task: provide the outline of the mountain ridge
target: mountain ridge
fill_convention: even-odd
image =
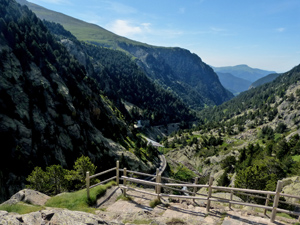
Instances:
[[[261,78],[267,75],[273,73],[277,73],[274,71],[270,71],[254,68],[247,66],[249,65],[244,64],[240,64],[240,65],[233,66],[219,67],[213,67],[214,71],[217,72],[230,73],[235,76],[241,78],[248,80],[252,82],[256,81],[256,80]]]
[[[187,50],[182,49],[182,54],[177,54],[177,57],[190,64],[195,70],[193,72],[193,87],[187,80],[181,79],[181,81],[176,80],[178,74],[182,72],[182,69],[172,62],[167,63],[165,62],[169,59],[160,53],[163,52],[177,50],[181,48],[163,47],[153,46],[139,42],[134,41],[114,34],[105,30],[99,26],[90,24],[84,22],[84,27],[80,26],[69,25],[74,18],[61,14],[56,17],[46,17],[44,12],[46,9],[42,8],[43,12],[39,11],[41,9],[36,5],[32,6],[31,3],[24,0],[18,0],[18,3],[25,4],[35,12],[40,18],[44,18],[60,23],[80,40],[89,42],[98,45],[124,51],[132,57],[150,78],[153,78],[153,72],[161,75],[163,79],[154,78],[155,80],[167,89],[168,88],[174,92],[179,97],[191,107],[195,109],[201,109],[208,105],[218,105],[234,96],[222,86],[214,71],[208,68],[209,66],[203,63],[201,59],[193,64],[189,63],[193,61],[194,55]],[[213,79],[214,86],[212,86],[205,80]],[[60,19],[59,16],[63,16],[64,19]],[[83,28],[88,30],[82,31]],[[187,65],[183,65],[187,69]],[[146,68],[150,65],[150,69]],[[203,91],[204,89],[208,91]]]
[[[241,78],[235,76],[230,73],[216,72],[219,77],[220,81],[224,87],[228,89],[230,91],[235,95],[237,95],[241,92],[248,90],[251,84],[251,82],[245,79]]]
[[[140,153],[140,157],[134,155],[142,149],[135,147],[134,142],[138,141],[142,145],[143,141],[128,125],[119,110],[108,98],[104,96],[97,82],[86,74],[85,68],[59,43],[42,22],[26,6],[20,7],[15,1],[7,0],[0,0],[0,51],[0,69],[1,73],[0,80],[0,142],[5,143],[0,160],[0,201],[4,200],[17,190],[24,188],[25,184],[25,177],[37,166],[45,167],[50,165],[59,164],[65,168],[70,168],[78,157],[82,155],[89,156],[93,162],[105,162],[97,163],[98,169],[110,168],[115,160],[120,160],[124,166],[141,169],[147,171],[155,168],[156,152],[148,148],[146,154]],[[148,153],[153,153],[150,159]],[[129,149],[136,148],[135,152]]]
[[[277,78],[277,77],[281,75],[281,74],[276,73],[274,74],[270,74],[257,80],[251,84],[249,88],[255,88],[264,84],[267,83],[271,82]]]

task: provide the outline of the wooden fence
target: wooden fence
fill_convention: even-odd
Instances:
[[[300,196],[298,196],[281,193],[282,187],[282,181],[278,181],[277,184],[276,191],[266,191],[250,189],[246,189],[229,187],[213,186],[213,177],[210,177],[208,184],[203,185],[201,184],[197,184],[199,178],[195,178],[195,182],[191,183],[179,181],[165,177],[162,177],[159,169],[158,168],[155,175],[128,170],[126,168],[122,169],[119,168],[119,161],[117,161],[115,167],[97,174],[90,176],[88,171],[86,174],[86,180],[87,198],[90,198],[89,189],[108,182],[112,180],[116,180],[117,185],[121,187],[125,196],[127,190],[130,190],[156,196],[159,200],[161,197],[200,200],[206,200],[206,211],[209,213],[211,201],[224,203],[228,203],[230,209],[232,204],[247,206],[264,209],[264,213],[266,216],[267,210],[271,211],[270,222],[275,222],[276,212],[280,212],[289,214],[299,216],[298,220],[300,221],[300,212],[283,209],[278,208],[278,204],[281,203],[292,205],[300,208],[300,204],[290,203],[278,200],[282,197],[294,198],[300,200]],[[266,200],[264,205],[250,203],[232,200],[234,192],[239,194]],[[116,175],[108,179],[94,185],[90,187],[90,179],[103,175],[112,171],[116,171]],[[155,187],[155,193],[140,190],[128,186],[126,182],[131,182]],[[228,192],[230,193],[230,199],[227,199],[213,196],[213,190]],[[179,191],[190,195],[175,195],[162,193],[162,188]],[[149,181],[127,176],[129,174],[148,177],[152,177],[156,181]],[[208,188],[208,194],[206,195],[197,193],[198,188]],[[173,188],[176,187],[183,187],[192,188],[193,191]],[[120,179],[123,180],[123,185],[118,184]],[[270,201],[273,201],[273,205],[269,206]],[[123,172],[123,176],[120,177],[120,172]],[[179,183],[166,183],[168,182],[181,182]],[[256,193],[261,195],[252,195]],[[162,180],[168,181],[163,183]],[[266,195],[266,197],[260,196],[262,195]]]

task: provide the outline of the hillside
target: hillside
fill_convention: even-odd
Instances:
[[[4,143],[0,160],[0,201],[4,200],[13,193],[24,187],[26,176],[37,166],[44,168],[50,165],[58,164],[65,168],[70,168],[78,157],[85,155],[90,157],[100,171],[110,166],[116,159],[120,159],[123,165],[147,171],[154,169],[157,161],[157,154],[149,148],[144,148],[144,143],[138,135],[130,129],[123,115],[118,109],[108,98],[104,96],[98,83],[92,78],[88,76],[85,69],[49,31],[42,22],[26,7],[20,7],[16,2],[9,0],[0,0],[0,7],[0,69],[1,73],[0,80],[0,142]],[[134,144],[139,142],[139,148]],[[134,152],[140,156],[135,156]]]
[[[170,166],[171,176],[182,177],[189,180],[198,175],[205,183],[211,174],[215,177],[215,185],[229,186],[266,190],[275,190],[277,181],[289,177],[291,181],[299,178],[300,160],[299,162],[300,150],[299,126],[300,118],[299,110],[300,96],[300,65],[281,75],[273,81],[242,93],[233,99],[219,106],[203,110],[199,114],[201,120],[198,127],[190,130],[182,130],[175,132],[162,143],[167,147],[163,150]],[[243,196],[244,201],[260,201],[254,199]],[[291,189],[287,193],[294,193]],[[292,184],[287,182],[283,185]]]
[[[259,79],[251,84],[250,87],[250,88],[254,88],[264,84],[267,83],[268,83],[274,80],[279,76],[282,74],[274,73],[276,74],[270,74],[264,77]]]
[[[156,84],[150,79],[145,74],[131,59],[130,57],[123,52],[93,45],[88,43],[80,42],[74,37],[67,33],[61,25],[55,23],[44,21],[44,23],[49,29],[60,41],[73,56],[84,66],[89,76],[94,78],[98,83],[102,91],[118,108],[125,116],[126,121],[132,123],[141,119],[150,121],[150,125],[165,124],[174,122],[189,121],[196,119],[190,112],[190,109],[176,96],[172,92],[163,89],[160,85]],[[125,106],[131,104],[130,108]]]
[[[241,92],[248,90],[249,86],[250,88],[251,83],[250,81],[240,78],[237,77],[229,73],[216,72],[219,78],[221,83],[224,87],[230,91],[235,95],[237,95]]]
[[[170,90],[183,100],[186,104],[195,109],[201,109],[208,105],[218,105],[230,99],[234,96],[222,86],[217,76],[211,68],[203,62],[197,55],[193,54],[187,50],[179,48],[169,48],[152,46],[124,38],[114,34],[98,26],[80,21],[74,18],[58,13],[54,12],[22,0],[17,0],[22,4],[26,4],[39,18],[62,24],[64,28],[72,33],[80,40],[107,47],[124,51],[131,56],[140,67],[149,77],[157,82],[165,88]]]
[[[253,82],[267,75],[273,73],[277,73],[274,71],[269,71],[253,68],[250,67],[246,65],[239,65],[235,66],[219,67],[213,67],[214,71],[217,72],[225,73],[229,73],[239,78],[240,78]]]

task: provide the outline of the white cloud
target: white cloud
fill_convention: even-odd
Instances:
[[[143,33],[144,32],[148,32],[150,28],[151,24],[150,23],[134,24],[132,22],[124,20],[120,20],[120,19],[113,22],[109,29],[110,30],[115,33],[122,36],[130,36]]]

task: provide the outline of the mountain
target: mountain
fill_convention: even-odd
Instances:
[[[191,113],[189,108],[176,96],[169,91],[163,89],[160,85],[156,84],[150,79],[146,75],[131,59],[130,57],[123,52],[93,45],[83,42],[78,41],[75,37],[67,33],[61,25],[51,22],[43,21],[48,28],[77,60],[84,66],[90,77],[94,78],[99,85],[103,93],[115,104],[125,117],[127,122],[133,123],[137,120],[150,120],[150,125],[165,124],[174,122],[189,121],[196,119]]]
[[[274,74],[270,74],[262,78],[261,78],[254,82],[250,85],[250,88],[254,88],[264,84],[267,83],[268,83],[274,80],[279,76],[282,74],[275,73]]]
[[[280,104],[286,98],[285,95],[289,95],[292,93],[287,93],[288,88],[298,86],[298,80],[300,80],[300,66],[296,66],[291,70],[278,76],[275,80],[244,92],[229,101],[224,103],[218,107],[210,109],[205,109],[200,113],[201,117],[207,121],[216,121],[220,122],[222,120],[226,121],[226,120],[238,115],[242,114],[245,116],[249,110],[258,111],[261,117],[255,118],[263,120],[263,116],[267,116],[272,113],[272,109],[278,107],[277,102]],[[278,100],[282,98],[282,101]],[[292,94],[295,95],[295,93]],[[263,114],[266,113],[266,115]]]
[[[300,157],[300,115],[299,111],[300,103],[300,64],[289,71],[278,76],[275,80],[244,92],[219,106],[209,107],[199,112],[200,120],[198,126],[186,131],[180,130],[165,139],[163,143],[166,147],[164,151],[167,161],[175,178],[183,177],[190,181],[192,177],[201,177],[201,182],[206,183],[211,175],[215,178],[213,185],[232,186],[239,188],[248,188],[262,190],[274,191],[278,180],[289,180],[289,182],[283,182],[284,192],[289,184],[298,185],[295,179],[299,179]],[[252,202],[257,202],[261,200],[240,195],[243,201]],[[289,193],[295,193],[295,188],[293,191],[289,186]],[[203,189],[198,192],[204,193],[207,191]],[[284,201],[289,202],[290,198],[285,198]],[[295,210],[292,206],[291,211]]]
[[[219,72],[225,73],[229,73],[239,78],[240,78],[253,82],[267,75],[273,73],[277,73],[274,71],[269,71],[253,68],[250,67],[246,65],[236,65],[238,66],[219,67],[213,67],[214,71],[218,73]]]
[[[27,5],[39,18],[54,22],[63,25],[65,29],[69,31],[80,40],[92,43],[101,46],[124,51],[132,57],[139,66],[148,76],[166,89],[170,90],[184,101],[188,105],[194,109],[201,109],[208,105],[218,105],[232,98],[234,96],[222,86],[217,76],[211,68],[201,60],[201,58],[187,50],[179,48],[175,48],[157,47],[134,41],[128,39],[114,34],[96,25],[90,24],[57,12],[51,11],[34,4],[28,2],[24,0],[17,0],[22,4]]]
[[[235,95],[237,95],[241,92],[248,90],[248,89],[251,84],[251,82],[247,80],[240,78],[237,77],[229,73],[216,72],[219,77],[221,83],[224,87],[230,91]]]
[[[7,0],[0,0],[0,130],[0,140],[3,144],[0,160],[0,202],[18,190],[25,187],[25,177],[37,166],[44,168],[51,165],[58,164],[66,168],[71,168],[77,158],[83,155],[89,156],[94,164],[101,170],[115,166],[115,160],[120,159],[123,166],[149,171],[154,169],[158,159],[157,153],[151,148],[140,148],[134,143],[143,143],[142,138],[134,130],[130,128],[124,116],[116,106],[104,95],[98,82],[92,77],[88,76],[89,71],[75,58],[69,52],[47,28],[40,19],[25,6],[21,7],[15,1]]]

